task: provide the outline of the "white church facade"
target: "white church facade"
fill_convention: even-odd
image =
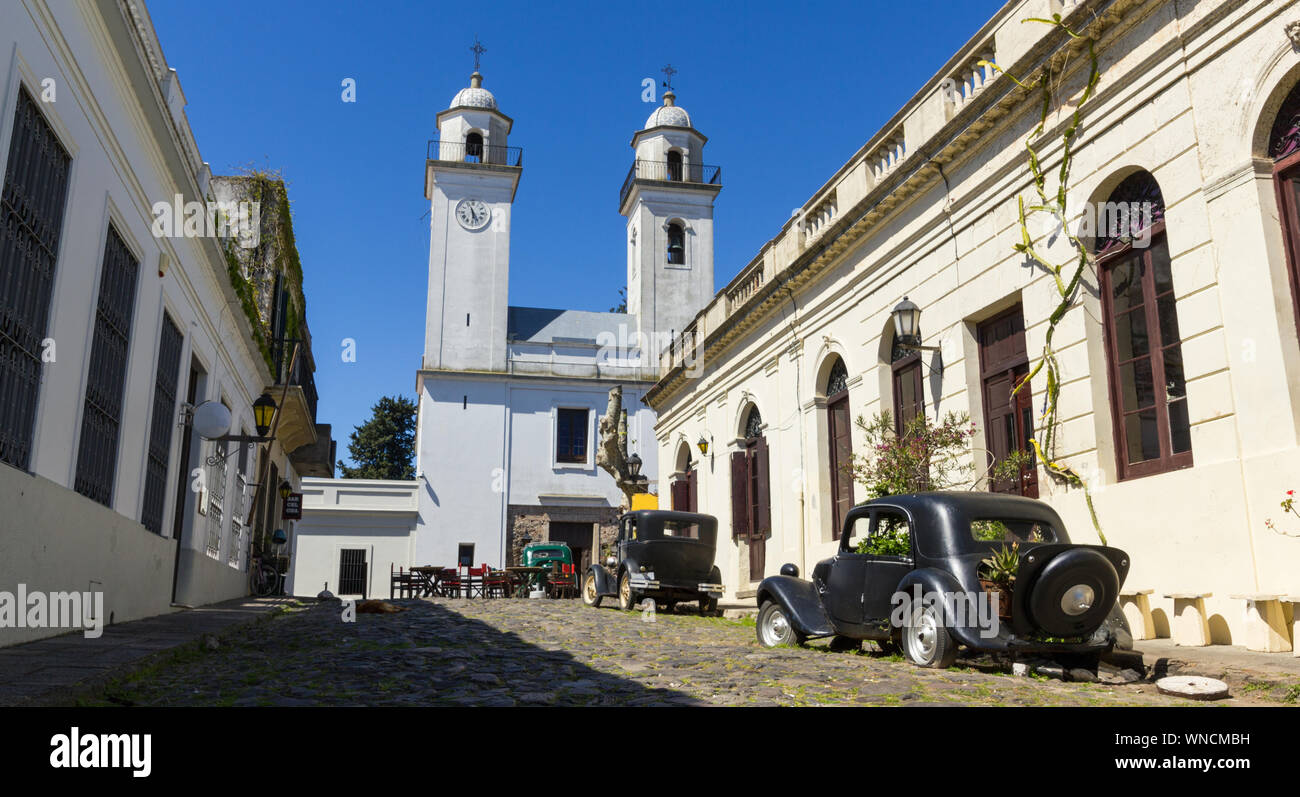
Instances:
[[[624,498],[613,478],[595,465],[599,423],[612,388],[622,386],[629,452],[641,455],[645,474],[657,474],[654,413],[641,399],[658,377],[658,354],[711,299],[713,291],[713,203],[721,188],[718,168],[702,164],[706,141],[670,90],[631,141],[635,158],[620,191],[620,213],[626,217],[627,313],[512,306],[508,303],[513,205],[523,172],[521,150],[509,141],[513,124],[477,73],[437,117],[438,137],[430,142],[425,165],[425,198],[431,203],[427,312],[423,359],[416,376],[418,407],[416,479],[410,482],[304,479],[304,517],[298,528],[290,592],[315,595],[327,584],[340,595],[353,594],[360,583],[351,579],[346,593],[337,586],[343,562],[365,559],[365,593],[386,595],[390,568],[418,565],[506,565],[516,563],[525,540],[560,540],[569,544],[579,565],[597,560],[603,534],[609,538]]]

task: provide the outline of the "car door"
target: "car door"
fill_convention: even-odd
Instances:
[[[867,626],[876,626],[889,620],[898,586],[903,577],[914,568],[914,549],[911,519],[905,511],[898,507],[878,506],[871,509],[869,535],[882,543],[878,547],[898,549],[885,553],[877,553],[866,556],[863,565],[863,592],[862,623]]]
[[[870,526],[870,516],[864,512],[851,513],[840,541],[840,549],[831,561],[824,592],[823,601],[833,625],[838,633],[855,637],[862,633],[864,587],[868,564],[872,559],[871,555],[856,553],[856,545],[867,537]]]

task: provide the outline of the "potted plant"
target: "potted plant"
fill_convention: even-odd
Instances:
[[[1019,560],[1018,542],[1013,542],[1010,546],[1004,545],[987,558],[983,559],[978,572],[981,586],[991,601],[996,596],[999,620],[1010,620],[1011,612],[1012,594],[1018,570]]]

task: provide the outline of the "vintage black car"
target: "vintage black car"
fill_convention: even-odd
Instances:
[[[645,598],[653,598],[657,609],[671,610],[677,602],[698,600],[701,614],[713,613],[724,591],[720,571],[714,564],[717,519],[708,515],[664,510],[641,510],[623,514],[618,521],[618,535],[612,552],[603,565],[593,564],[584,575],[581,593],[587,606],[599,606],[604,596],[616,596],[620,610],[632,610]]]
[[[1101,545],[1071,544],[1059,515],[1046,503],[1023,497],[971,492],[934,492],[877,498],[848,512],[836,555],[815,565],[811,581],[801,579],[794,564],[783,565],[780,575],[765,578],[758,590],[757,637],[763,645],[799,644],[812,637],[832,637],[832,648],[854,649],[868,638],[924,667],[945,668],[953,663],[959,645],[977,651],[1047,654],[1094,660],[1117,643],[1132,644],[1116,601],[1130,564],[1126,552]],[[984,561],[1003,549],[1019,556],[1009,603],[1002,601],[1001,619],[994,613]]]

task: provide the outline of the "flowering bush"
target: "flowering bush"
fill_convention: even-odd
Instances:
[[[1300,517],[1300,513],[1294,508],[1295,496],[1294,498],[1295,489],[1286,491],[1284,499],[1280,502],[1280,507],[1286,512]],[[1266,527],[1275,532],[1282,535],[1292,537],[1300,537],[1300,533],[1293,533],[1284,531],[1276,527],[1271,519],[1266,519],[1265,522]]]
[[[918,414],[906,423],[901,435],[895,433],[895,425],[888,411],[877,414],[869,420],[860,416],[855,423],[864,433],[869,454],[864,456],[854,455],[850,467],[853,479],[864,487],[869,499],[899,494],[949,489],[964,482],[973,468],[970,456],[970,441],[977,429],[966,414],[949,412],[940,424],[932,425],[925,414]]]

